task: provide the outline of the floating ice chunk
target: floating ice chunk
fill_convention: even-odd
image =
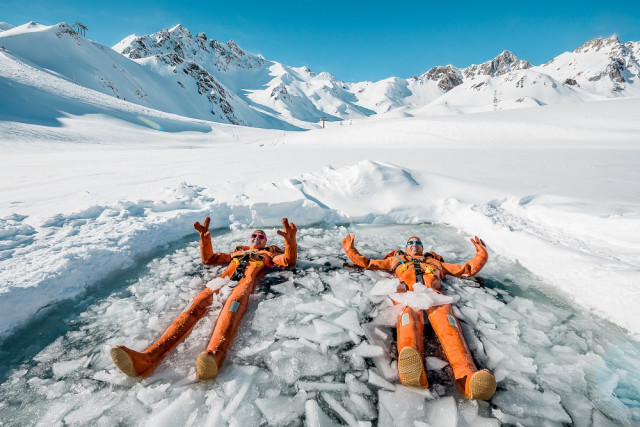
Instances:
[[[357,427],[358,425],[356,418],[343,407],[333,396],[326,392],[322,392],[321,394],[326,403],[350,426]]]
[[[347,373],[345,376],[345,382],[347,385],[350,393],[353,393],[363,395],[371,395],[372,393],[369,387],[357,380],[355,376],[351,373]]]
[[[246,366],[241,368],[237,368],[239,375],[232,381],[237,382],[236,388],[239,384],[239,386],[234,393],[227,393],[228,395],[232,395],[232,397],[227,405],[224,409],[221,414],[224,419],[228,419],[230,416],[237,408],[246,394],[253,382],[253,375],[258,368],[254,366]]]
[[[243,347],[238,350],[236,354],[240,357],[245,358],[259,353],[269,348],[276,340],[270,340],[268,341],[264,341],[252,344],[251,346]]]
[[[168,405],[163,409],[155,413],[145,421],[144,425],[153,426],[165,426],[169,427],[177,425],[186,425],[189,418],[196,410],[204,404],[205,400],[203,396],[192,389],[188,389],[173,399],[167,399]]]
[[[540,391],[522,388],[513,388],[507,392],[500,392],[493,396],[492,401],[495,404],[503,411],[514,416],[519,417],[525,416],[540,417],[552,421],[561,422],[569,424],[572,422],[570,417],[562,406],[560,396],[548,390]]]
[[[166,391],[170,385],[169,383],[162,383],[155,387],[152,385],[147,386],[143,386],[138,383],[134,388],[137,390],[135,394],[136,398],[146,405],[150,405],[161,400],[166,397]]]
[[[348,331],[348,334],[351,339],[354,343],[354,344],[359,345],[362,341],[362,339],[356,333],[352,331]]]
[[[317,344],[311,342],[306,339],[301,337],[301,338],[298,339],[298,341],[307,347],[315,351],[321,351],[320,346]]]
[[[405,306],[410,307],[415,310],[425,310],[431,307],[441,305],[454,303],[454,299],[452,297],[440,294],[429,288],[423,285],[422,286],[414,285],[414,291],[402,292],[388,295],[391,299]]]
[[[260,398],[255,400],[255,404],[265,417],[270,425],[286,425],[291,423],[303,414],[305,410],[305,402],[307,398],[306,392],[301,391],[294,396],[278,396],[267,398]]]
[[[362,357],[354,353],[352,353],[349,358],[352,368],[359,371],[366,369],[367,365],[365,359]]]
[[[423,421],[426,419],[425,406],[425,397],[414,393],[409,392],[408,387],[399,387],[397,390],[393,391],[378,390],[379,412],[379,417],[378,421],[380,425],[411,426],[416,421]],[[435,425],[441,425],[437,422]]]
[[[345,391],[348,389],[348,385],[344,383],[319,382],[305,381],[297,381],[296,384],[299,389],[307,391],[313,390],[326,391]]]
[[[222,278],[223,277],[216,277],[207,283],[206,286],[214,291],[218,290],[224,287],[225,286],[234,287],[239,282],[235,281],[231,281],[230,278],[226,277]]]
[[[318,404],[315,400],[308,400],[305,404],[305,427],[336,427],[339,425],[333,421],[326,413],[324,413]]]
[[[398,317],[402,314],[403,309],[403,305],[394,305],[387,307],[380,310],[373,320],[372,324],[373,323],[377,325],[396,326],[398,321]]]
[[[306,303],[296,305],[295,309],[300,312],[304,313],[308,313],[322,315],[324,316],[332,314],[342,310],[332,303],[328,301],[324,300],[325,301],[317,301]]]
[[[216,427],[222,423],[221,417],[224,406],[224,398],[220,397],[215,391],[211,391],[213,392],[208,393],[206,398],[205,405],[208,408],[210,408],[206,417],[204,425],[206,427]]]
[[[303,287],[312,291],[317,294],[325,290],[324,285],[317,272],[312,272],[306,276],[296,279],[296,283],[297,283]]]
[[[366,399],[358,394],[350,393],[349,398],[353,404],[352,406],[356,409],[357,414],[358,414],[360,419],[371,420],[375,419],[377,416],[377,412],[374,406],[371,401]]]
[[[332,321],[339,326],[350,331],[352,331],[360,335],[364,335],[364,332],[360,325],[357,314],[356,310],[351,309],[346,311],[337,318]]]
[[[322,299],[331,303],[338,307],[346,308],[347,307],[347,303],[345,301],[337,299],[337,298],[332,295],[328,294],[324,293],[326,294],[322,294]]]
[[[339,327],[325,320],[319,319],[314,319],[313,324],[317,333],[321,335],[327,335],[339,333],[343,331],[343,328]]]
[[[289,384],[294,384],[300,377],[317,377],[338,370],[341,364],[335,355],[329,357],[302,346],[302,348],[295,349],[287,348],[282,348],[272,351],[266,358],[265,362],[274,375],[283,380]]]
[[[449,363],[438,358],[429,356],[427,357],[426,358],[426,366],[427,370],[435,370],[433,371],[439,370],[449,365]]]
[[[397,278],[391,278],[389,279],[384,279],[378,280],[370,291],[370,295],[379,296],[392,294],[397,292],[397,289],[400,282]]]
[[[371,369],[368,369],[368,382],[373,385],[382,388],[393,391],[396,389],[396,385],[391,383]]]
[[[71,372],[76,371],[82,367],[88,362],[90,361],[90,357],[83,357],[78,359],[60,362],[57,362],[52,365],[52,369],[54,378],[59,379],[66,376]]]
[[[369,344],[365,342],[363,342],[351,351],[355,354],[362,357],[369,358],[380,356],[384,355],[384,350],[380,346],[374,345]]]
[[[456,406],[455,400],[452,396],[448,396],[426,402],[426,415],[428,424],[446,427],[456,427],[458,423],[458,412]]]
[[[295,293],[295,286],[293,281],[287,281],[276,285],[272,285],[269,289],[275,292],[280,294],[289,295]]]

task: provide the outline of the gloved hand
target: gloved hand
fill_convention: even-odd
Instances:
[[[211,220],[209,216],[207,216],[204,221],[204,224],[201,225],[198,221],[194,223],[194,228],[201,234],[199,235],[203,235],[209,231],[209,227],[210,223]]]
[[[481,252],[486,252],[486,246],[483,240],[478,238],[476,235],[474,239],[470,239],[474,246],[477,252],[483,253]]]
[[[283,236],[286,242],[295,242],[296,232],[297,234],[297,228],[294,223],[289,223],[288,218],[282,218],[282,224],[285,231],[278,230],[277,233],[282,236]]]
[[[346,253],[355,249],[354,243],[355,235],[351,234],[347,234],[347,235],[342,241],[342,246]]]

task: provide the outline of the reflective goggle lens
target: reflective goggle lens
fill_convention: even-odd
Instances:
[[[423,243],[420,241],[416,240],[412,240],[407,242],[406,246],[410,246],[415,244],[419,246],[423,246]]]
[[[256,238],[260,240],[266,239],[266,236],[263,234],[253,233],[251,236],[252,239],[256,239]]]

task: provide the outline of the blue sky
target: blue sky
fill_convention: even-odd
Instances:
[[[223,41],[234,39],[243,49],[292,66],[306,65],[316,72],[327,71],[346,81],[377,80],[393,76],[404,78],[421,74],[433,66],[451,64],[461,67],[491,59],[506,49],[536,65],[546,62],[564,51],[573,50],[589,39],[617,34],[622,41],[640,41],[640,1],[593,2],[587,1],[560,2],[540,0],[528,2],[395,1],[391,2],[363,1],[288,1],[272,2],[245,0],[240,2],[208,2],[149,0],[130,0],[10,1],[0,0],[0,20],[17,26],[32,20],[49,25],[61,22],[81,22],[88,27],[87,37],[110,47],[129,34],[148,34],[181,23],[193,33],[205,32],[208,37]]]

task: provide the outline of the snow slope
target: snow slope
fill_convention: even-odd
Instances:
[[[196,64],[192,62],[183,62],[177,70],[169,69],[166,64],[156,62],[151,69],[128,59],[109,48],[84,38],[65,23],[49,26],[45,26],[31,22],[3,32],[0,36],[0,41],[14,58],[30,66],[45,70],[55,76],[86,88],[147,107],[194,118],[227,123],[242,124],[261,127],[294,129],[295,128],[269,115],[255,110]]]

